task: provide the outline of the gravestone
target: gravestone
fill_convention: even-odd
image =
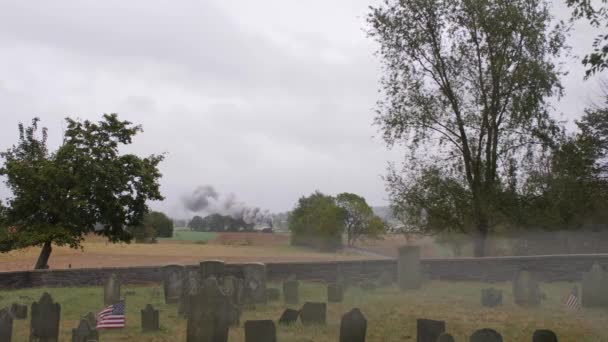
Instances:
[[[90,325],[89,321],[83,318],[81,319],[77,328],[72,329],[72,342],[88,342],[99,341],[99,337],[98,332],[94,327]]]
[[[502,337],[499,333],[494,330],[490,329],[482,329],[475,331],[471,336],[469,340],[471,342],[503,342]]]
[[[549,330],[537,330],[533,333],[533,337],[532,341],[535,342],[558,342],[558,340],[557,336],[553,331]]]
[[[524,306],[536,306],[540,305],[541,299],[541,294],[539,284],[531,272],[526,270],[521,270],[516,273],[515,278],[513,282],[513,292],[514,300],[517,305]]]
[[[337,283],[327,284],[327,294],[328,302],[342,302],[343,298],[343,286]]]
[[[421,282],[420,252],[420,247],[416,246],[402,246],[399,248],[398,267],[398,282],[401,290],[414,289],[420,288]]]
[[[180,295],[183,288],[183,283],[185,276],[185,270],[184,266],[178,265],[170,265],[162,267],[163,283],[163,288],[164,292],[165,304],[177,304],[179,301]]]
[[[608,306],[608,275],[598,263],[594,263],[589,272],[583,274],[582,289],[582,307],[599,307]]]
[[[445,322],[427,319],[417,319],[417,342],[436,342],[438,338],[441,334],[445,332]]]
[[[121,286],[116,274],[112,273],[107,279],[104,285],[104,305],[107,306],[114,304],[120,301],[121,293]]]
[[[278,288],[267,288],[266,291],[266,297],[268,301],[279,301],[281,296],[280,291]]]
[[[199,272],[201,281],[203,281],[210,277],[214,277],[220,282],[224,275],[225,271],[225,265],[224,261],[220,260],[206,260],[199,263]]]
[[[286,280],[283,284],[283,290],[284,302],[287,304],[298,304],[299,302],[299,281],[298,281],[294,279]]]
[[[2,309],[0,312],[0,342],[11,342],[12,337],[13,325],[13,316],[8,309]]]
[[[391,285],[392,285],[393,279],[393,278],[392,274],[386,271],[383,271],[379,277],[378,280],[379,285],[383,287],[387,287]]]
[[[27,319],[27,305],[23,304],[15,303],[13,303],[10,310],[14,317],[14,318],[19,320],[23,319]]]
[[[202,282],[201,287],[198,293],[189,296],[188,317],[186,335],[186,342],[226,342],[228,338],[228,329],[229,325],[228,308],[230,303],[230,299],[222,290],[214,277],[210,277]]]
[[[61,307],[59,303],[54,303],[52,297],[46,291],[41,297],[39,301],[32,303],[31,310],[30,337],[30,342],[56,342],[58,341]]]
[[[481,296],[481,303],[483,307],[494,307],[501,306],[502,304],[502,291],[497,289],[492,288],[488,288],[486,289],[482,289]]]
[[[89,312],[82,318],[86,319],[91,327],[96,327],[97,325],[97,321],[96,316],[91,312]]]
[[[243,265],[243,273],[245,284],[245,296],[247,303],[254,304],[261,304],[266,303],[266,266],[262,263],[248,263]]]
[[[437,342],[455,342],[455,340],[453,336],[451,334],[447,333],[443,333],[438,337]]]
[[[326,324],[326,303],[316,302],[306,302],[300,310],[299,315],[303,325],[307,325],[318,324],[322,325]]]
[[[180,299],[178,305],[178,315],[183,317],[187,317],[189,310],[190,301],[189,300],[190,296],[196,295],[199,291],[200,286],[201,284],[199,272],[198,270],[186,270],[186,275],[182,285],[183,285],[182,290],[180,294]]]
[[[287,308],[283,313],[279,319],[279,324],[291,324],[296,323],[299,316],[299,311],[297,310]]]
[[[243,280],[230,275],[223,277],[222,285],[222,289],[225,295],[229,297],[229,302],[227,310],[228,321],[230,326],[237,326],[240,324],[241,308],[243,301]]]
[[[251,320],[245,322],[245,342],[276,342],[276,328],[274,322],[271,320]]]
[[[153,308],[152,304],[147,304],[145,308],[141,312],[141,324],[143,332],[151,332],[160,330],[159,321],[159,311]]]
[[[355,308],[350,311],[342,316],[341,320],[340,329],[340,333],[339,342],[365,342],[367,325],[367,320],[358,308]]]

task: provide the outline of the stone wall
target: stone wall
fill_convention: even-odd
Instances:
[[[476,258],[432,259],[421,259],[422,270],[431,278],[452,281],[471,281],[494,282],[511,280],[516,270],[522,268],[533,271],[543,281],[579,281],[582,277],[582,273],[590,269],[591,265],[596,261],[608,269],[608,254],[595,254],[593,255],[562,255]],[[0,272],[0,288],[55,287],[84,286],[99,286],[112,273],[116,273],[124,284],[142,284],[159,283],[161,279],[161,266],[143,266],[141,267],[51,270],[8,272]],[[338,274],[355,281],[368,278],[376,279],[384,272],[389,272],[396,278],[397,262],[393,259],[377,260],[325,262],[266,263],[268,278],[272,280],[281,280],[294,273],[299,279],[325,281],[334,280]],[[228,264],[226,271],[237,276],[240,272],[240,264]],[[190,265],[187,267],[198,267],[198,265]]]

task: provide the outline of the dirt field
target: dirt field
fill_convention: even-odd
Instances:
[[[308,249],[289,246],[289,236],[284,234],[244,233],[220,233],[215,240],[202,244],[185,241],[162,241],[156,244],[110,244],[99,238],[88,239],[84,244],[82,250],[76,250],[65,247],[54,246],[49,265],[53,269],[123,266],[135,266],[177,264],[193,264],[205,259],[221,259],[227,262],[237,262],[256,261],[263,262],[320,261],[359,259],[370,259],[369,255],[346,251],[338,253],[321,253]],[[24,250],[15,251],[0,255],[0,271],[28,270],[32,268],[41,248],[29,248]]]
[[[407,238],[402,234],[392,234],[383,236],[381,239],[375,240],[366,240],[359,242],[357,242],[356,247],[378,254],[391,257],[398,257],[398,247],[409,244],[419,245],[421,248],[421,258],[432,258],[442,256],[442,252],[432,239],[427,237],[413,237]]]

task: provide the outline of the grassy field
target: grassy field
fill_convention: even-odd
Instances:
[[[540,308],[521,308],[513,305],[510,284],[494,284],[505,291],[505,305],[500,308],[490,309],[481,307],[479,300],[480,289],[488,285],[483,284],[459,282],[453,283],[434,281],[424,285],[422,290],[400,292],[394,287],[380,288],[372,292],[365,292],[353,286],[347,290],[343,303],[328,304],[328,325],[304,327],[299,324],[287,327],[278,326],[278,341],[338,341],[340,316],[354,307],[360,308],[368,320],[368,341],[416,341],[415,323],[417,318],[446,320],[448,331],[455,336],[457,341],[468,341],[468,336],[477,329],[488,327],[499,331],[506,342],[517,341],[531,341],[532,331],[540,328],[553,329],[561,342],[593,342],[608,341],[608,314],[607,310],[585,309],[577,312],[566,309],[561,300],[573,284],[561,283],[543,284],[542,288],[547,298]],[[177,317],[176,307],[163,304],[162,291],[157,287],[125,287],[122,291],[133,290],[137,294],[127,297],[127,328],[117,331],[102,331],[100,337],[101,341],[185,341],[185,320]],[[98,312],[102,307],[102,288],[46,289],[62,306],[61,341],[69,341],[71,328],[75,327],[80,316],[89,311]],[[141,334],[139,310],[148,302],[160,309],[161,333]],[[276,321],[286,306],[277,301],[243,313],[242,322],[251,319],[272,319]],[[0,291],[0,306],[5,306],[15,301],[30,303],[33,299],[37,300],[44,290],[40,289]],[[326,301],[325,285],[317,283],[301,283],[300,301]],[[13,342],[27,342],[28,321],[15,321]],[[230,332],[230,341],[244,341],[243,326],[232,328]]]
[[[188,230],[183,229],[181,230],[174,230],[173,237],[169,238],[161,238],[158,240],[164,241],[168,241],[172,240],[177,241],[182,241],[201,242],[199,241],[207,242],[213,240],[217,237],[217,233],[207,232],[199,232]]]

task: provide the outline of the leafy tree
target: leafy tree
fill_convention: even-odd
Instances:
[[[345,210],[339,207],[336,203],[334,198],[323,194],[319,192],[316,192],[307,197],[301,197],[293,211],[290,214],[288,219],[292,245],[310,246],[325,250],[335,250],[342,246],[342,236],[346,214]]]
[[[380,80],[385,98],[379,102],[376,120],[389,147],[400,142],[407,145],[412,153],[402,172],[393,171],[388,187],[406,186],[401,190],[408,192],[412,184],[402,179],[413,176],[422,180],[440,169],[436,177],[436,185],[462,189],[453,194],[455,203],[429,203],[426,216],[429,222],[444,219],[452,220],[458,213],[434,217],[440,207],[453,210],[464,205],[471,221],[475,256],[484,256],[486,237],[494,223],[492,214],[498,210],[502,187],[506,187],[508,175],[518,165],[513,161],[533,156],[560,129],[548,115],[547,97],[561,94],[560,73],[555,61],[562,51],[565,33],[563,24],[550,30],[551,17],[545,0],[385,0],[383,4],[371,9],[368,19],[371,37],[380,44],[379,53],[384,63],[385,76]]]
[[[375,237],[381,234],[385,231],[385,225],[381,218],[375,215],[372,209],[367,203],[363,197],[350,193],[341,193],[336,196],[336,201],[337,205],[345,210],[345,221],[344,225],[347,236],[347,242],[350,247],[358,240],[363,237]]]
[[[572,21],[579,20],[587,20],[591,26],[595,28],[608,28],[608,7],[606,6],[608,0],[598,0],[594,3],[590,0],[566,0],[567,5],[573,9],[571,19]],[[608,34],[604,33],[597,35],[592,45],[593,51],[585,56],[581,62],[587,67],[586,74],[586,78],[596,73],[604,70],[608,65]]]
[[[169,238],[173,236],[173,222],[168,216],[161,212],[152,211],[144,215],[143,225],[148,227],[152,227],[155,233],[155,236],[165,238]]]
[[[47,268],[53,244],[79,248],[86,234],[93,233],[107,237],[111,242],[130,241],[132,236],[124,227],[140,225],[148,208],[146,202],[150,200],[161,200],[158,181],[161,175],[157,167],[164,157],[154,155],[144,158],[131,154],[119,154],[119,147],[132,143],[132,138],[143,129],[126,121],[120,121],[116,114],[105,114],[100,122],[78,121],[67,118],[67,126],[61,146],[55,152],[49,152],[47,146],[47,130],[38,128],[39,119],[34,119],[29,127],[19,126],[19,142],[0,155],[4,160],[0,175],[6,176],[6,184],[12,193],[5,210],[5,223],[13,233],[0,236],[0,247],[3,252],[31,246],[43,246],[35,268]]]
[[[188,224],[188,228],[195,231],[204,231],[204,224],[203,219],[201,216],[195,215],[190,221]]]
[[[129,231],[133,236],[136,243],[157,243],[157,232],[154,227],[150,225],[142,224],[142,225],[131,227],[129,227]]]

